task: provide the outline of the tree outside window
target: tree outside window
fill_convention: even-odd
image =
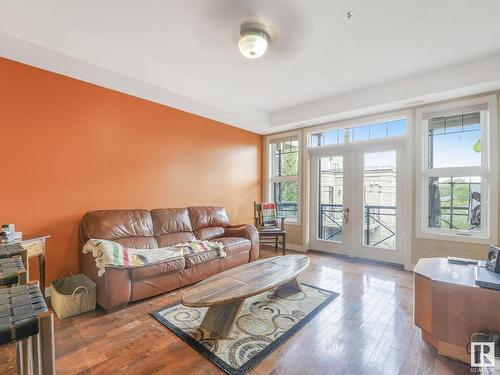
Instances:
[[[298,156],[299,147],[297,139],[292,139],[271,144],[272,158],[272,175],[271,179],[272,185],[272,198],[277,204],[278,216],[285,217],[296,221],[298,211],[299,183],[298,179],[299,171],[299,154]]]

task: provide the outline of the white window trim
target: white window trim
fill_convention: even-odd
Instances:
[[[299,129],[298,131],[293,131],[266,136],[264,153],[265,167],[265,177],[264,196],[267,201],[273,201],[273,191],[272,186],[274,182],[297,182],[298,189],[297,210],[297,218],[295,219],[285,218],[285,224],[290,225],[301,226],[302,194],[302,150],[303,146],[302,139],[302,133]],[[271,146],[278,141],[285,141],[287,140],[298,140],[298,176],[290,176],[272,177],[272,155]]]
[[[497,99],[495,95],[481,97],[433,106],[422,107],[416,110],[416,233],[417,238],[485,244],[497,242],[498,211],[498,185],[497,120]],[[448,115],[461,113],[469,107],[487,104],[487,112],[486,126],[481,126],[482,167],[441,168],[433,170],[427,168],[427,122],[426,118],[429,114],[438,115]],[[486,225],[482,226],[481,232],[459,231],[452,232],[448,230],[428,228],[427,224],[428,196],[427,181],[429,176],[446,177],[466,176],[481,176],[482,209],[482,217],[486,217]]]

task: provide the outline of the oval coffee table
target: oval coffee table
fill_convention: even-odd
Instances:
[[[288,255],[258,260],[220,273],[200,282],[183,293],[181,299],[183,305],[191,307],[208,307],[208,310],[200,326],[212,333],[210,334],[223,338],[228,337],[240,310],[246,298],[256,295],[274,288],[278,287],[280,295],[290,295],[303,291],[296,277],[307,268],[310,260],[306,255]]]

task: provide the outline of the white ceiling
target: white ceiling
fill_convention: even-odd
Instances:
[[[430,101],[475,92],[500,88],[500,0],[440,0],[271,0],[48,0],[42,1],[0,0],[0,55],[205,116],[263,134],[352,115],[396,108],[418,99]],[[270,31],[271,41],[269,52],[261,59],[255,61],[242,58],[237,48],[240,23],[250,18],[266,23]],[[343,17],[348,9],[355,14],[350,22]]]

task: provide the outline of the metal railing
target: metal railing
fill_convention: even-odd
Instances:
[[[385,247],[394,248],[393,237],[395,240],[396,232],[396,224],[395,226],[396,218],[396,206],[366,205],[365,208],[365,221],[364,219],[365,227],[365,245],[376,247],[382,245]],[[393,217],[393,221],[389,219]]]
[[[481,226],[478,224],[470,224],[470,211],[469,207],[459,206],[441,206],[441,228],[445,228],[463,230],[470,230],[477,229]],[[459,221],[462,217],[466,219],[463,221]]]
[[[365,205],[365,229],[364,227],[365,244],[372,246],[394,247],[391,243],[396,234],[395,231],[395,220],[390,220],[390,217],[396,218],[396,206]],[[318,235],[320,239],[335,241],[339,241],[342,239],[343,221],[343,206],[339,204],[320,204]]]
[[[474,230],[480,228],[480,213],[475,219],[476,223],[471,223],[471,219],[472,211],[477,210],[480,212],[480,182],[472,182],[462,181],[457,178],[452,177],[447,181],[439,182],[439,178],[433,177],[429,184],[429,189],[438,187],[440,202],[436,202],[441,206],[440,218],[438,227],[443,228],[463,230]],[[457,200],[466,203],[459,206],[453,205]],[[466,191],[459,192],[459,187],[466,187]],[[479,198],[474,198],[474,194],[478,194]],[[475,210],[471,208],[475,201]],[[429,227],[431,222],[431,217],[429,217]],[[468,197],[464,200],[464,194]]]
[[[396,206],[370,205],[365,205],[364,232],[364,241],[365,245],[373,246],[394,247],[393,241],[396,235]],[[343,221],[343,206],[339,204],[320,204],[318,227],[318,237],[325,240],[338,241],[342,240]],[[470,215],[468,207],[452,206],[454,207],[442,207],[441,220],[445,225],[455,229],[462,229],[456,227],[454,219],[464,216],[467,223]],[[277,215],[280,217],[288,217],[292,218],[297,217],[297,213],[298,207],[296,202],[277,202]],[[472,229],[478,227],[472,225]]]
[[[339,204],[320,204],[318,227],[318,237],[321,239],[336,241],[340,241],[342,237],[342,230],[343,226],[342,224],[343,206]]]
[[[294,218],[298,217],[297,216],[298,207],[296,202],[276,202],[277,214],[278,217]]]

